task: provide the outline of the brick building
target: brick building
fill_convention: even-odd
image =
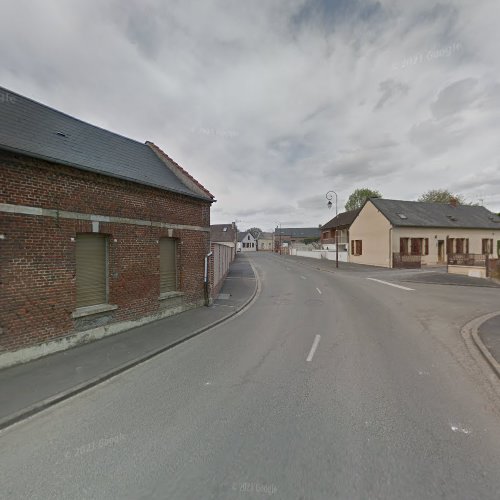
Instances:
[[[0,366],[5,366],[120,331],[200,305],[205,302],[205,256],[210,250],[210,207],[215,197],[154,144],[138,142],[88,124],[0,87],[0,92],[12,97],[0,105]]]

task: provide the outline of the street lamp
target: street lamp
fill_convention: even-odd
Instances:
[[[279,224],[279,245],[280,255],[282,255],[282,242],[281,237],[282,239],[281,228],[281,223],[276,221],[275,220],[275,224],[278,226]]]
[[[335,196],[335,201],[336,219],[338,215],[337,200],[337,194],[335,191],[331,190],[326,193],[326,197],[328,201],[327,205],[330,210],[332,207],[332,194],[336,195]],[[338,224],[338,220],[336,220],[337,227],[335,227],[335,235],[336,257],[336,268],[338,268],[338,229],[337,231]]]
[[[236,259],[236,255],[238,250],[238,242],[239,244],[238,237],[238,229],[237,224],[238,222],[242,222],[242,220],[236,219],[235,218],[234,224],[235,222],[236,235],[235,248],[235,252],[234,256]]]

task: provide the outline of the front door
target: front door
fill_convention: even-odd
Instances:
[[[443,263],[444,263],[445,259],[445,245],[444,240],[438,240],[438,262]]]

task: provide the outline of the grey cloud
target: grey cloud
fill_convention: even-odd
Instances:
[[[441,119],[450,116],[467,108],[474,104],[479,99],[480,95],[477,89],[479,81],[475,78],[467,78],[453,83],[441,90],[438,95],[436,100],[431,105],[431,111],[436,119]]]
[[[444,120],[439,122],[435,120],[430,119],[415,125],[409,130],[409,138],[412,144],[418,147],[421,151],[430,156],[434,156],[445,153],[454,147],[458,147],[466,136],[467,132],[460,123],[453,120]]]
[[[381,109],[387,101],[393,101],[396,97],[408,94],[409,86],[405,84],[391,79],[383,80],[379,85],[379,90],[382,95],[379,100],[374,107],[374,111],[375,110]]]
[[[282,206],[271,206],[263,208],[256,208],[258,209],[250,208],[236,211],[235,214],[239,217],[255,217],[262,216],[262,214],[276,215],[280,215],[289,213],[294,211],[295,207],[288,205]]]
[[[491,21],[497,13],[496,2],[485,2],[482,11],[469,2],[458,2],[452,9],[443,4],[434,11],[435,1],[407,2],[384,0],[379,2],[279,0],[275,2],[247,2],[135,0],[121,1],[16,0],[3,6],[0,18],[1,81],[6,87],[78,117],[140,141],[153,140],[218,197],[212,221],[234,219],[238,211],[252,218],[252,225],[267,227],[272,217],[311,226],[325,221],[323,192],[333,188],[345,199],[366,178],[387,196],[410,197],[450,178],[465,179],[477,165],[489,165],[498,154],[500,87],[496,80],[500,67],[496,52],[500,42],[500,32]],[[460,57],[434,57],[424,65],[411,66],[391,79],[391,64],[415,53],[447,47],[460,42]],[[453,166],[450,171],[432,170],[438,154],[440,163]],[[20,21],[19,12],[31,12]],[[468,22],[458,25],[456,16]],[[477,80],[475,86],[462,80]]]
[[[344,182],[349,181],[353,183],[363,179],[374,179],[384,177],[393,172],[397,171],[400,166],[396,160],[397,154],[396,148],[398,143],[388,138],[383,138],[376,141],[372,141],[362,148],[347,150],[340,150],[335,160],[323,170],[324,175],[334,178],[340,179]]]
[[[297,200],[297,207],[300,209],[315,210],[324,209],[327,203],[325,195],[315,195]]]

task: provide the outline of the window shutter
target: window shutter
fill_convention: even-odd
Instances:
[[[449,254],[453,254],[454,248],[453,250],[454,244],[454,239],[452,238],[448,238],[447,243],[447,253]]]
[[[489,254],[493,254],[493,239],[490,239],[489,242],[490,242],[489,246],[489,250],[488,252]]]
[[[362,240],[356,240],[356,254],[358,255],[362,255]]]
[[[176,243],[174,238],[160,238],[160,293],[175,291],[177,288],[176,255]]]
[[[469,254],[469,238],[466,238],[465,241],[465,253],[468,254]]]
[[[353,240],[351,240],[351,255],[354,255],[355,253],[355,241]]]
[[[107,250],[107,240],[105,236],[96,234],[78,234],[76,237],[76,307],[83,307],[106,303],[107,301],[107,278],[106,280],[107,268],[106,256]]]
[[[429,238],[425,238],[425,255],[429,255]]]

